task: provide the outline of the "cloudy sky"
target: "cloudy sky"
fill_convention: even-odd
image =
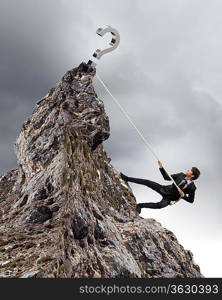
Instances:
[[[141,215],[146,218],[154,218],[167,228],[173,231],[182,245],[193,253],[195,262],[199,265],[204,277],[222,277],[221,254],[222,250],[221,233],[221,159],[220,155],[222,142],[222,83],[222,21],[221,14],[222,4],[220,0],[114,0],[110,1],[100,0],[37,0],[0,0],[0,99],[1,103],[0,132],[1,136],[0,169],[1,174],[17,166],[13,145],[24,121],[32,112],[37,101],[45,95],[60,79],[67,70],[77,66],[83,61],[87,62],[97,48],[106,48],[112,36],[108,34],[102,38],[96,34],[96,29],[109,24],[119,31],[121,38],[119,46],[116,50],[105,55],[97,62],[97,71],[104,81],[155,150],[167,169],[172,173],[183,172],[196,165],[201,171],[201,177],[195,182],[197,187],[195,202],[191,204],[183,200],[177,204],[159,210],[143,209]],[[149,151],[99,82],[95,79],[94,86],[99,98],[103,100],[110,120],[111,136],[104,144],[105,150],[112,159],[111,163],[118,171],[132,177],[147,178],[163,184],[170,184],[161,177],[156,159]],[[161,196],[149,188],[134,183],[130,183],[138,202],[161,201]]]

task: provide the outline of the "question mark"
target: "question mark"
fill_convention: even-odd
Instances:
[[[98,35],[103,36],[107,33],[109,32],[112,34],[112,38],[110,43],[109,44],[111,47],[106,48],[102,50],[101,49],[97,49],[93,54],[93,58],[94,57],[98,59],[99,59],[105,54],[114,50],[118,47],[120,40],[120,35],[118,31],[112,27],[108,25],[105,25],[108,27],[104,28],[98,28],[96,32]],[[95,67],[96,65],[96,63],[90,60],[89,59],[88,64],[89,64]]]

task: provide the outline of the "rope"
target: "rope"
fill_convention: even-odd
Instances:
[[[124,115],[132,126],[136,131],[138,134],[142,139],[148,149],[150,150],[157,160],[160,160],[155,152],[151,146],[147,141],[146,139],[133,122],[128,115],[124,109],[120,104],[118,101],[112,94],[108,88],[98,74],[96,72],[96,75],[97,79],[98,79],[105,89],[110,95],[114,101],[118,106]],[[171,180],[172,180],[178,189],[180,188],[178,186],[172,177],[166,169],[167,168],[164,168],[166,171]],[[179,198],[176,202],[180,200]]]

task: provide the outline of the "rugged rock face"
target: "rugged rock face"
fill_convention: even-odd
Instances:
[[[15,144],[15,150],[19,166],[0,177],[0,277],[139,277],[203,277],[198,266],[194,263],[191,252],[184,249],[178,242],[174,234],[153,219],[142,219],[136,211],[136,200],[129,185],[121,179],[119,174],[110,163],[110,159],[104,150],[102,142],[109,137],[109,120],[104,110],[104,104],[96,95],[92,83],[96,70],[83,62],[77,67],[67,72],[55,88],[49,90],[48,94],[38,102],[32,114],[24,123]]]

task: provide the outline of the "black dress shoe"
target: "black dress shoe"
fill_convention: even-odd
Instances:
[[[141,207],[140,204],[137,204],[136,209],[137,207],[137,211],[140,215],[141,211]]]
[[[128,181],[128,177],[122,173],[120,171],[120,175],[121,177],[124,181]]]

